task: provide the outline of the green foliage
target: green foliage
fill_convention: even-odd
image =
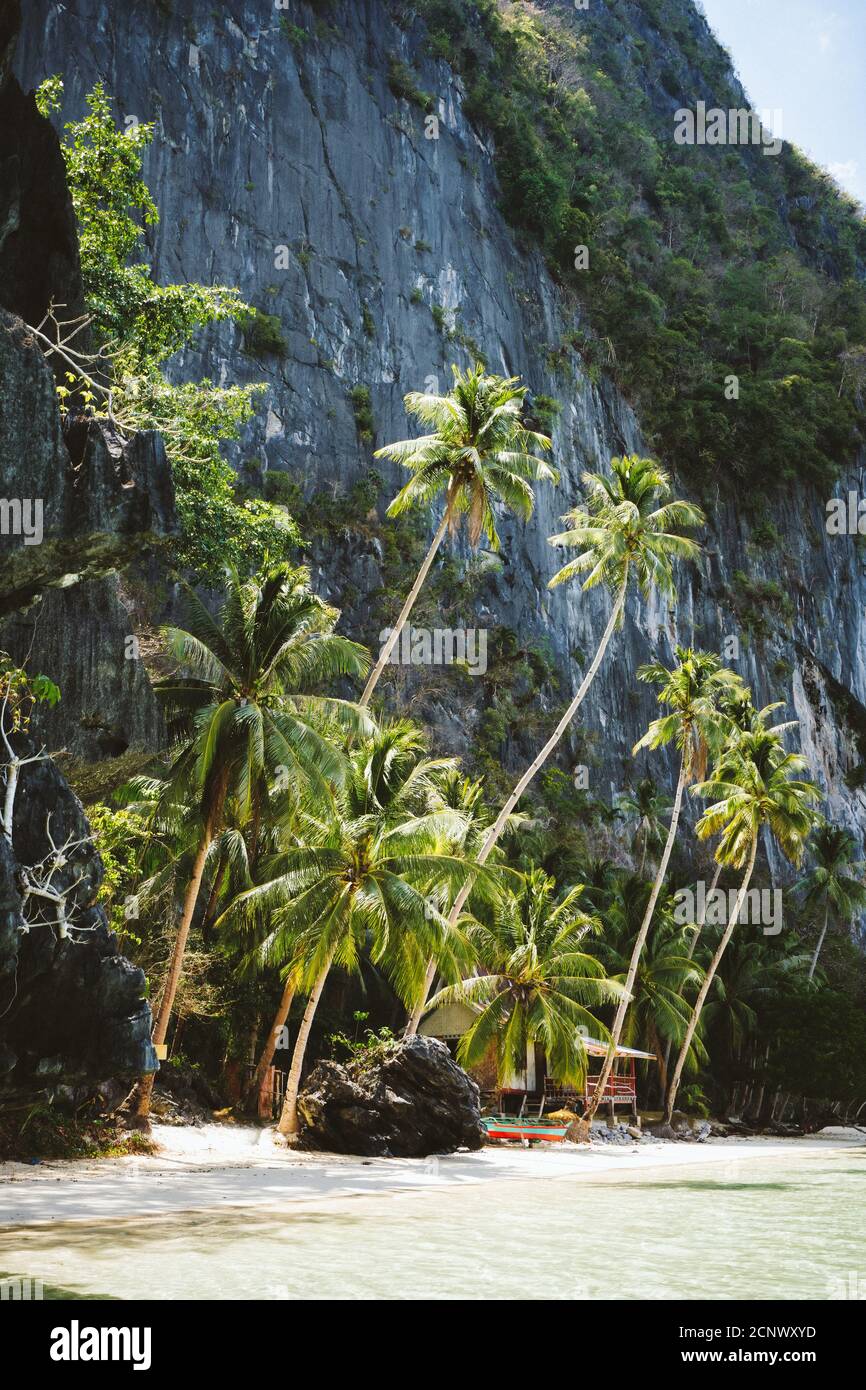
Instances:
[[[340,1049],[345,1057],[371,1064],[378,1062],[398,1040],[391,1028],[386,1026],[377,1031],[370,1028],[365,1029],[362,1038],[352,1037],[341,1031],[329,1035],[328,1039],[333,1049]],[[356,1012],[354,1016],[356,1024],[367,1019],[368,1014],[364,1012]]]
[[[538,393],[532,397],[532,415],[538,422],[541,429],[546,433],[550,434],[562,410],[562,402],[554,397]]]
[[[31,675],[22,667],[17,665],[6,652],[0,650],[0,726],[5,734],[24,733],[28,731],[33,710],[37,704],[45,703],[53,707],[61,699],[59,687],[44,674]]]
[[[281,15],[279,23],[282,34],[294,45],[302,45],[309,41],[310,37],[308,32],[288,19],[287,15]]]
[[[758,639],[765,639],[771,635],[773,628],[772,617],[780,619],[786,625],[790,622],[794,609],[789,595],[777,581],[758,579],[738,570],[733,575],[732,605],[738,620],[746,631]]]
[[[222,456],[220,444],[236,439],[251,416],[260,385],[217,387],[207,380],[174,384],[164,375],[164,364],[205,326],[231,319],[242,327],[246,341],[260,352],[279,353],[286,350],[276,318],[246,307],[235,288],[194,284],[156,285],[144,256],[144,229],[158,220],[158,211],[141,176],[142,153],[154,134],[152,125],[132,123],[125,132],[115,126],[109,97],[99,82],[86,98],[88,113],[81,121],[66,123],[62,149],[78,227],[83,283],[97,349],[92,366],[68,374],[69,386],[59,388],[63,408],[73,399],[100,414],[110,416],[125,431],[156,429],[162,432],[172,466],[182,538],[176,553],[178,562],[212,581],[228,560],[253,569],[268,551],[274,559],[288,554],[298,537],[291,519],[265,502],[239,498],[234,471]],[[59,77],[43,82],[36,101],[45,113],[57,108],[63,87]]]
[[[359,384],[350,389],[349,396],[359,436],[363,442],[372,442],[375,424],[372,407],[371,393],[369,387],[363,384]]]
[[[103,864],[104,876],[96,900],[104,906],[113,931],[138,943],[136,920],[133,915],[126,916],[125,901],[135,896],[135,887],[140,876],[139,855],[148,831],[147,821],[141,813],[126,807],[115,807],[104,804],[95,804],[88,809],[88,821]]]
[[[739,105],[729,59],[720,47],[685,24],[678,0],[655,0],[659,33],[647,35],[630,0],[595,5],[591,18],[562,6],[499,5],[492,0],[417,0],[412,9],[426,21],[430,54],[448,59],[467,83],[466,113],[492,135],[504,214],[542,247],[556,276],[586,303],[595,333],[586,346],[604,365],[635,400],[655,441],[674,467],[708,482],[731,474],[767,486],[798,477],[826,482],[855,446],[862,425],[852,388],[866,335],[866,227],[857,209],[826,174],[788,144],[777,158],[754,158],[751,149],[675,145],[671,109],[652,100],[653,90],[664,88],[686,104],[713,94],[722,106]],[[725,377],[739,377],[740,400],[725,400]],[[589,269],[575,270],[575,247],[590,247]]]
[[[432,110],[436,100],[432,94],[420,88],[416,75],[411,67],[395,55],[390,55],[388,61],[388,81],[391,92],[396,98],[405,100],[419,107],[426,112]]]
[[[257,309],[251,309],[243,320],[243,335],[244,347],[254,357],[272,356],[285,357],[287,346],[279,316]]]

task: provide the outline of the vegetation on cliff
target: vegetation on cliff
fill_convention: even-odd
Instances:
[[[586,307],[591,325],[550,346],[550,362],[565,371],[574,350],[591,372],[612,375],[632,399],[665,461],[701,486],[728,475],[768,490],[787,480],[829,481],[864,431],[856,394],[866,368],[866,226],[861,209],[795,147],[785,142],[776,158],[751,145],[676,145],[674,112],[704,99],[727,109],[747,106],[728,55],[696,12],[674,0],[611,0],[588,13],[556,0],[530,6],[485,0],[417,0],[392,7],[398,19],[420,15],[428,26],[427,51],[448,61],[466,81],[465,112],[492,140],[504,215],[529,238],[541,245],[556,276]],[[725,388],[736,377],[737,396]]]

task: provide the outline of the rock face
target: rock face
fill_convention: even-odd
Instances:
[[[81,291],[73,219],[57,137],[10,74],[10,56],[17,6],[5,6],[0,24],[0,307],[0,480],[0,615],[28,610],[30,629],[6,626],[0,634],[0,646],[61,683],[65,675],[48,659],[42,666],[36,630],[52,607],[41,603],[46,592],[58,598],[50,623],[60,615],[68,672],[84,653],[82,615],[111,632],[112,611],[105,601],[89,609],[72,598],[80,581],[99,582],[175,528],[172,480],[160,439],[152,433],[123,440],[103,425],[82,418],[64,428],[58,410],[53,373],[19,314],[38,324],[51,298],[71,316],[81,310]],[[136,1076],[156,1069],[144,974],[121,955],[102,908],[94,903],[104,873],[81,806],[52,760],[43,756],[21,769],[10,839],[0,836],[0,1105],[44,1098],[74,1106],[99,1094],[108,1105],[120,1100]],[[28,883],[64,894],[68,931],[47,898],[24,897]],[[20,735],[11,736],[18,755],[32,754],[39,745],[24,746]],[[125,654],[119,641],[111,667],[122,672]],[[67,845],[48,876],[47,860]]]
[[[39,323],[50,300],[65,306],[61,316],[72,318],[84,312],[74,214],[66,192],[65,168],[57,140],[49,123],[38,118],[32,98],[24,93],[10,73],[20,21],[19,0],[6,0],[0,19],[0,285],[3,291],[0,301],[8,310],[33,324]]]
[[[33,731],[49,745],[83,757],[109,757],[131,746],[152,749],[158,745],[163,728],[143,662],[131,659],[129,640],[135,631],[129,603],[112,572],[156,546],[176,529],[171,474],[160,438],[150,433],[123,440],[103,425],[80,418],[64,426],[57,408],[52,369],[22,320],[38,326],[50,301],[65,305],[62,317],[73,317],[83,310],[74,220],[57,136],[10,73],[18,6],[5,7],[0,42],[0,310],[0,378],[3,382],[3,408],[0,412],[0,473],[3,511],[0,528],[0,643],[17,661],[29,654],[30,668],[50,673],[63,690],[63,701],[51,711],[39,711]]]
[[[461,1147],[476,1149],[483,1143],[478,1086],[453,1062],[445,1044],[435,1039],[416,1036],[386,1047],[381,1057],[354,1059],[344,1066],[332,1061],[318,1062],[299,1098],[302,1147],[323,1151],[374,1156],[419,1157],[434,1153],[452,1152]]]
[[[93,845],[87,842],[88,828],[83,809],[50,759],[25,766],[17,795],[12,847],[0,836],[0,1103],[46,1096],[76,1105],[96,1093],[108,1100],[120,1099],[136,1076],[157,1067],[150,1039],[152,1015],[144,995],[145,975],[119,953],[116,937],[109,929],[103,908],[92,904],[103,877],[102,863]],[[41,861],[50,851],[49,833],[55,845],[84,840],[52,878],[52,888],[74,887],[69,896],[70,934],[63,940],[49,919],[28,929],[22,915],[21,871]]]
[[[173,486],[161,438],[150,431],[123,439],[103,423],[84,419],[63,429],[54,395],[54,378],[44,356],[22,322],[0,312],[0,377],[4,384],[4,408],[0,422],[0,466],[5,498],[21,505],[22,527],[16,535],[12,511],[8,534],[0,535],[0,614],[25,607],[48,588],[64,588],[88,578],[105,575],[149,548],[175,528]]]
[[[540,488],[533,520],[521,527],[504,518],[502,565],[485,579],[471,612],[450,615],[448,626],[510,627],[522,642],[544,643],[573,689],[607,619],[607,600],[599,590],[545,589],[559,559],[546,540],[580,494],[580,474],[622,451],[651,452],[629,405],[610,383],[590,381],[578,357],[547,352],[577,326],[578,314],[535,253],[520,246],[498,211],[498,189],[489,148],[463,112],[461,84],[445,62],[425,56],[420,23],[397,25],[382,0],[277,9],[251,0],[229,0],[223,5],[123,7],[101,0],[25,6],[16,70],[28,87],[55,71],[66,79],[65,119],[82,112],[84,95],[99,77],[116,97],[117,111],[157,125],[145,172],[162,215],[148,234],[157,278],[166,281],[199,275],[239,286],[245,298],[279,318],[286,351],[251,361],[233,327],[222,325],[177,370],[268,383],[268,397],[236,456],[256,473],[284,472],[305,494],[343,494],[370,469],[372,447],[407,433],[401,396],[410,388],[447,386],[449,361],[469,362],[477,342],[493,370],[522,375],[532,389],[565,402],[554,431],[561,486]],[[680,603],[675,614],[662,600],[640,610],[636,601],[593,687],[592,700],[565,756],[589,766],[589,791],[604,801],[646,769],[634,766],[630,749],[656,711],[651,692],[634,679],[637,667],[652,656],[668,662],[678,640],[721,651],[730,635],[741,640],[737,669],[753,684],[758,703],[782,697],[800,724],[804,751],[827,797],[827,813],[862,839],[866,792],[859,784],[866,751],[866,571],[854,537],[826,535],[824,498],[802,487],[772,507],[765,519],[779,539],[757,545],[739,499],[721,494],[710,511],[703,564],[679,577]],[[344,629],[375,646],[381,621],[369,599],[381,588],[380,543],[356,525],[312,554],[315,581],[345,611]],[[482,679],[418,705],[443,751],[465,752],[485,698]],[[424,113],[388,87],[391,58],[414,65],[419,86],[436,96],[440,138],[426,139]],[[361,440],[348,393],[359,384],[370,390],[374,439]],[[510,729],[499,752],[505,766],[518,767],[532,749],[519,729]],[[862,491],[863,459],[842,459],[839,492]],[[658,780],[672,786],[675,758],[655,754],[650,767]],[[377,464],[383,478],[378,515],[401,479],[388,465]],[[773,581],[788,601],[761,598],[762,582]],[[674,42],[646,26],[646,42]],[[292,41],[292,24],[308,31],[306,41]]]

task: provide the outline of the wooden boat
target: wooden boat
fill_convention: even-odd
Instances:
[[[548,1120],[508,1115],[482,1116],[482,1123],[489,1139],[524,1141],[563,1142],[568,1126]]]

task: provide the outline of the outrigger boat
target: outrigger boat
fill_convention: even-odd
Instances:
[[[566,1136],[567,1124],[548,1120],[509,1115],[482,1116],[482,1123],[489,1139],[524,1141],[562,1142]]]

